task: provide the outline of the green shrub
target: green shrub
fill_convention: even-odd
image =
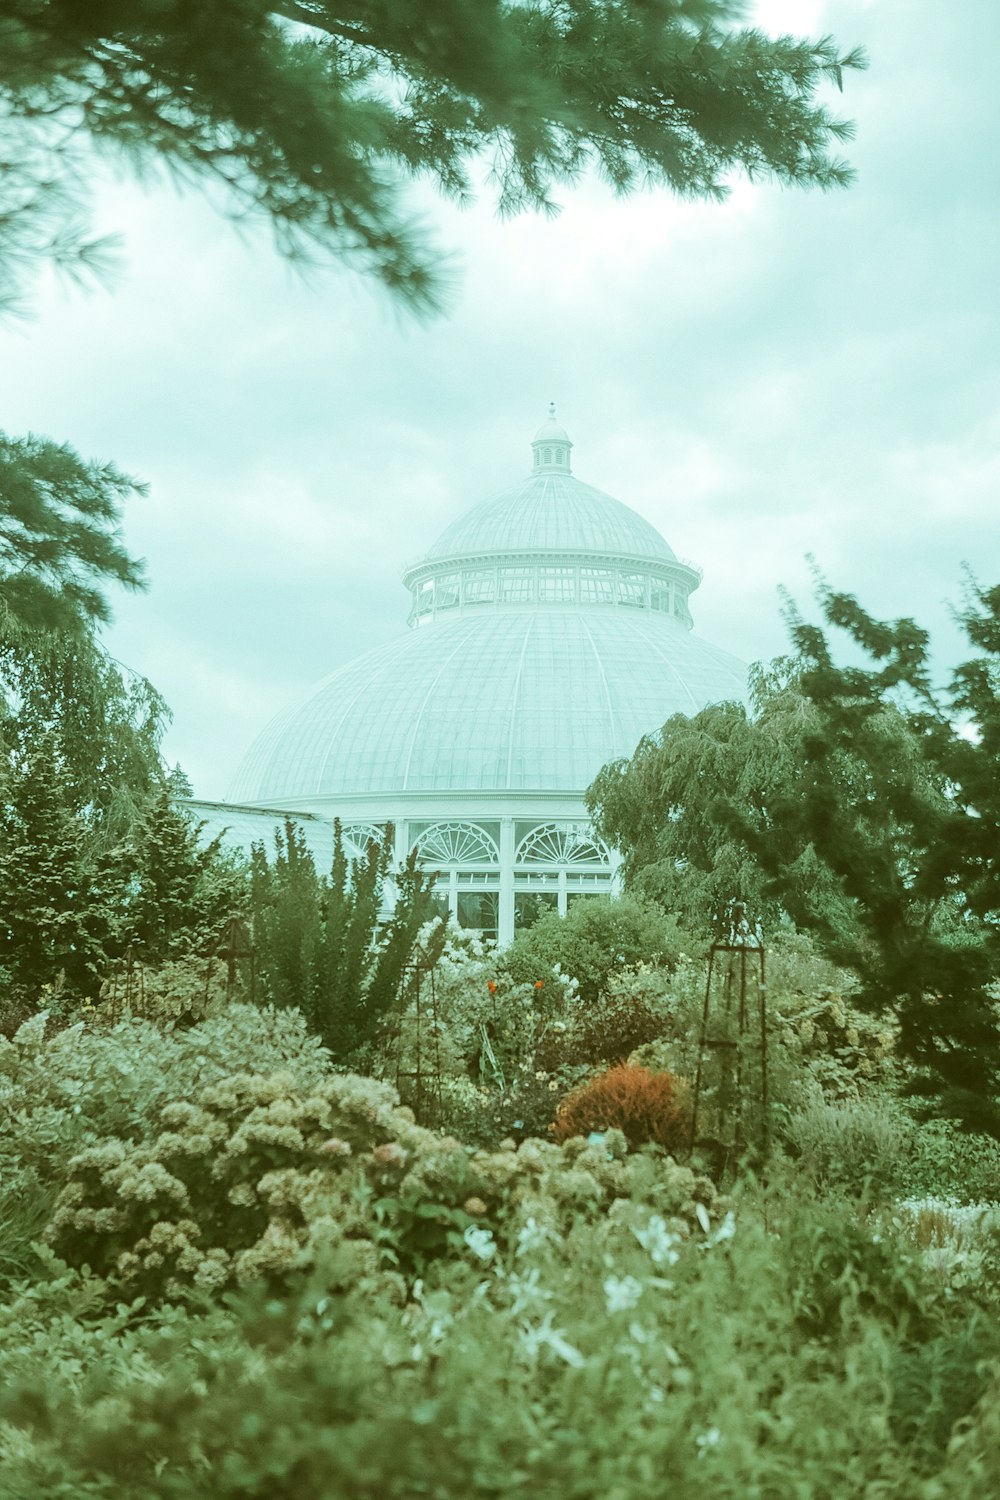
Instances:
[[[909,1451],[920,1466],[930,1471],[945,1453],[956,1423],[970,1414],[990,1386],[1000,1357],[1000,1325],[995,1317],[976,1314],[965,1324],[945,1330],[925,1342],[899,1344],[893,1350],[888,1371],[893,1395],[889,1419],[894,1437]]]
[[[997,1335],[984,1324],[941,1322],[926,1298],[918,1268],[869,1236],[845,1204],[792,1203],[747,1195],[720,1227],[690,1232],[663,1210],[624,1199],[562,1228],[528,1216],[505,1242],[482,1236],[433,1283],[414,1284],[408,1301],[366,1287],[330,1297],[319,1269],[282,1292],[257,1284],[204,1311],[128,1305],[102,1312],[87,1278],[55,1280],[44,1293],[27,1288],[0,1308],[0,1491],[19,1500],[104,1500],[319,1500],[332,1494],[448,1500],[530,1493],[546,1500],[661,1500],[668,1469],[670,1495],[684,1499],[878,1494],[898,1500],[958,1500],[990,1492],[1000,1430],[985,1368]],[[593,1150],[578,1143],[571,1170],[590,1175]]]
[[[644,963],[672,967],[687,944],[674,919],[664,916],[662,909],[628,895],[615,900],[597,897],[574,903],[564,918],[551,911],[543,915],[531,927],[519,933],[502,955],[502,964],[515,982],[558,981],[559,974],[572,976],[578,983],[580,995],[586,1001],[593,1001],[606,989],[612,973]]]
[[[956,1121],[941,1119],[914,1124],[906,1170],[906,1187],[911,1194],[937,1196],[970,1203],[1000,1202],[1000,1143],[995,1138],[964,1132]]]
[[[795,1163],[797,1179],[817,1190],[834,1188],[856,1194],[898,1191],[905,1186],[913,1125],[902,1104],[886,1094],[839,1102],[828,1102],[815,1084],[798,1108],[778,1114],[780,1141]]]
[[[412,1277],[438,1256],[461,1251],[461,1233],[479,1223],[506,1237],[531,1213],[565,1230],[575,1213],[595,1214],[617,1197],[672,1202],[672,1212],[690,1216],[697,1191],[710,1204],[713,1192],[684,1169],[609,1157],[605,1150],[586,1160],[542,1142],[526,1142],[519,1151],[476,1151],[417,1126],[389,1084],[335,1072],[292,1014],[233,1007],[223,1016],[186,1031],[159,1034],[142,1022],[95,1033],[82,1026],[46,1040],[42,1017],[21,1030],[6,1059],[19,1128],[38,1160],[51,1145],[44,1180],[63,1182],[45,1237],[70,1266],[91,1266],[118,1296],[177,1297],[191,1287],[211,1290],[260,1278],[279,1283],[319,1259],[336,1259],[340,1284],[394,1268]],[[256,1023],[253,1055],[286,1054],[287,1067],[266,1073],[224,1072]],[[135,1083],[124,1070],[123,1047],[140,1039],[151,1042],[140,1071],[148,1092],[125,1098]],[[58,1135],[67,1083],[88,1105],[73,1132]]]
[[[22,1025],[12,1040],[0,1039],[0,1172],[25,1167],[34,1169],[42,1182],[60,1182],[69,1156],[86,1144],[114,1136],[130,1141],[147,1137],[154,1129],[159,1110],[168,1100],[188,1098],[197,1090],[244,1068],[249,1057],[263,1073],[291,1066],[303,1087],[329,1074],[331,1061],[296,1011],[281,1012],[244,1005],[230,1005],[220,1014],[190,1029],[165,1028],[133,1017],[111,1026],[80,1021],[62,1031],[50,1031],[43,1012]]]

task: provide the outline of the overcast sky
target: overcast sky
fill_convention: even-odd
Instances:
[[[404,630],[408,602],[399,575],[461,511],[528,472],[530,439],[553,399],[574,443],[574,472],[635,508],[706,575],[692,602],[697,634],[751,661],[785,649],[778,585],[809,605],[807,556],[880,616],[914,615],[933,630],[944,666],[961,648],[948,608],[960,596],[963,561],[987,583],[1000,582],[1000,395],[998,91],[1000,8],[989,0],[762,0],[754,12],[768,30],[823,35],[869,50],[870,72],[849,77],[837,107],[857,121],[855,187],[833,195],[738,184],[726,206],[680,204],[661,191],[620,202],[596,182],[563,192],[561,217],[498,223],[488,196],[464,213],[427,194],[420,200],[439,244],[454,254],[459,271],[451,314],[424,325],[405,318],[375,289],[342,272],[304,283],[274,254],[267,230],[237,232],[197,195],[111,184],[101,193],[101,225],[127,232],[126,269],[112,292],[84,296],[46,280],[33,322],[0,328],[0,428],[59,437],[148,481],[151,495],[128,508],[126,541],[149,562],[149,594],[117,600],[110,649],[153,680],[175,711],[166,747],[205,798],[222,798],[244,750],[269,718],[342,662]]]

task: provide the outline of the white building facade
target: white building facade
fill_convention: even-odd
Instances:
[[[613,889],[617,861],[590,828],[583,793],[604,764],[632,753],[640,739],[678,712],[692,714],[709,703],[746,696],[745,664],[693,635],[689,598],[702,578],[643,517],[571,474],[571,442],[552,409],[533,441],[529,477],[458,518],[403,578],[411,599],[407,632],[337,671],[264,729],[239,768],[226,805],[215,805],[209,820],[222,826],[227,808],[237,822],[257,825],[265,810],[307,814],[310,826],[340,818],[349,843],[361,849],[369,832],[391,820],[401,861],[415,844],[426,866],[440,871],[437,894],[459,923],[505,943],[546,906],[564,913],[573,901]]]

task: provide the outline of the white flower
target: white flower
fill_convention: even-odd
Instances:
[[[519,1231],[516,1252],[518,1256],[537,1250],[544,1249],[553,1238],[551,1231],[536,1221],[534,1217],[529,1217]]]
[[[730,1210],[712,1238],[712,1243],[718,1243],[726,1241],[733,1238],[736,1232],[736,1223],[734,1213]]]
[[[608,1315],[629,1311],[635,1308],[641,1297],[643,1290],[642,1282],[632,1276],[619,1277],[610,1276],[603,1282],[603,1287]]]
[[[537,1303],[551,1300],[553,1293],[540,1285],[540,1270],[534,1267],[524,1275],[513,1274],[508,1278],[507,1285],[512,1298],[512,1312],[516,1317]]]
[[[679,1237],[669,1231],[663,1218],[658,1215],[652,1215],[646,1225],[641,1228],[633,1227],[633,1234],[656,1265],[674,1265],[679,1258],[679,1253],[674,1247],[680,1243]]]
[[[582,1353],[569,1343],[561,1331],[552,1327],[552,1314],[548,1313],[542,1323],[536,1327],[525,1325],[521,1331],[522,1346],[530,1359],[535,1360],[542,1348],[548,1348],[572,1368],[580,1368],[587,1362]]]
[[[471,1224],[464,1232],[463,1238],[467,1246],[477,1258],[485,1262],[491,1260],[496,1253],[496,1245],[490,1230]]]
[[[695,1442],[699,1452],[699,1457],[703,1457],[709,1450],[718,1446],[721,1440],[721,1432],[717,1427],[713,1427],[695,1437]]]
[[[710,1220],[706,1207],[700,1202],[695,1202],[695,1215],[700,1226],[705,1234],[709,1233],[710,1228]]]

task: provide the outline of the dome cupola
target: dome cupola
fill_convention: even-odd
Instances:
[[[570,466],[571,439],[556,419],[554,402],[532,441],[533,469],[518,485],[480,503],[447,527],[422,560],[406,570],[403,582],[412,594],[411,626],[428,624],[450,614],[517,606],[623,607],[668,614],[689,630],[693,625],[687,599],[701,582],[701,571],[678,557],[657,530],[631,508],[573,475]]]
[[[564,429],[556,420],[555,403],[550,403],[548,418],[537,431],[531,445],[533,452],[533,467],[535,472],[570,474],[570,451],[573,445]]]

